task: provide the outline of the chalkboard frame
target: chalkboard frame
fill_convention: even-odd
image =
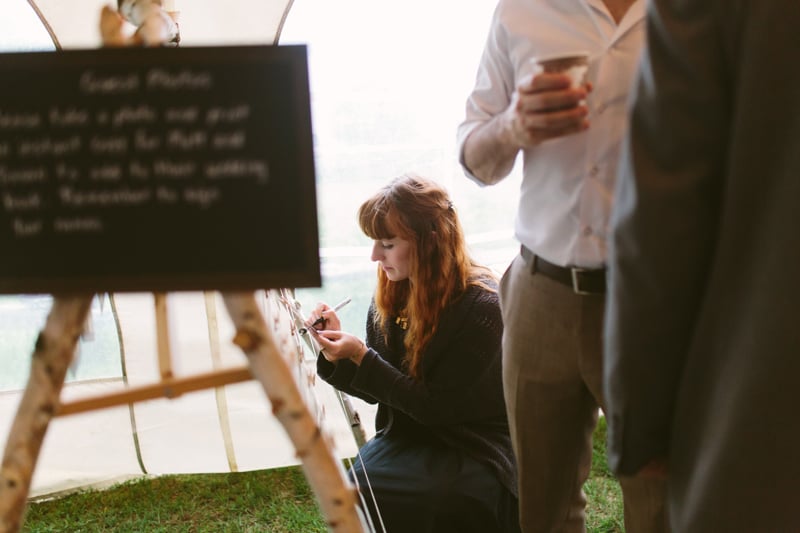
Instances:
[[[43,73],[65,69],[94,69],[98,71],[108,67],[144,68],[156,65],[194,65],[212,69],[219,74],[230,68],[288,72],[286,107],[291,119],[288,138],[291,147],[288,164],[296,175],[280,177],[285,180],[291,179],[294,194],[284,199],[286,214],[281,223],[270,228],[258,227],[226,234],[225,245],[250,248],[262,261],[246,267],[230,262],[214,265],[208,272],[193,264],[191,269],[179,270],[181,257],[157,256],[151,260],[164,265],[164,270],[148,263],[142,271],[118,273],[89,268],[63,276],[64,265],[69,263],[69,257],[49,257],[52,263],[31,276],[20,269],[8,271],[0,258],[0,294],[100,292],[219,290],[249,290],[278,287],[319,287],[321,283],[316,205],[315,174],[306,46],[302,45],[258,45],[248,46],[161,48],[117,48],[0,54],[0,80],[7,71],[21,68]],[[18,252],[7,240],[4,258]],[[292,256],[273,264],[273,254],[287,254]],[[294,243],[290,252],[273,242]],[[102,249],[97,249],[97,261],[102,264]],[[278,231],[282,237],[277,240],[271,239]],[[5,208],[0,202],[0,221]],[[154,242],[160,236],[153,234]],[[50,90],[58,91],[54,84]],[[144,249],[132,253],[145,253]]]

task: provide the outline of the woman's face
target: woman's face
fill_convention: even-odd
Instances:
[[[395,282],[404,280],[409,278],[410,268],[410,260],[411,242],[401,238],[394,238],[374,241],[370,260],[379,262],[388,279]]]

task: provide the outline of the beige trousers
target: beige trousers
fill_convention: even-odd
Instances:
[[[602,378],[602,333],[604,295],[576,295],[571,288],[538,274],[533,274],[523,258],[518,255],[504,275],[500,286],[500,297],[504,323],[503,352],[503,380],[512,438],[519,468],[519,503],[522,532],[585,532],[585,497],[582,487],[589,475],[592,455],[592,434],[598,419],[598,409],[603,407]],[[657,480],[621,478],[625,510],[626,533],[659,533],[668,530],[665,505],[665,483]]]

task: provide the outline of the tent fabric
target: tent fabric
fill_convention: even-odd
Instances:
[[[261,2],[254,2],[243,0],[184,0],[170,3],[179,14],[181,46],[268,44],[276,44],[283,24],[292,4],[291,0],[269,0]],[[78,48],[95,48],[101,45],[99,31],[99,18],[102,7],[113,3],[107,0],[28,0],[31,6],[39,15],[57,43],[57,47],[65,49]]]

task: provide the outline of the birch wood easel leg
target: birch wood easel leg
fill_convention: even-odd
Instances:
[[[337,533],[363,533],[366,529],[356,506],[357,498],[355,489],[346,481],[341,463],[334,457],[330,447],[310,413],[302,398],[289,368],[278,348],[259,308],[253,293],[223,293],[223,299],[237,331],[234,341],[247,355],[253,376],[260,382],[272,406],[273,412],[282,425],[293,444],[302,463],[306,477],[319,502],[321,510],[330,531]]]
[[[21,528],[32,478],[45,434],[59,400],[66,372],[73,358],[76,346],[90,309],[92,295],[55,298],[44,328],[37,338],[28,382],[10,430],[0,471],[0,533],[17,533]]]

